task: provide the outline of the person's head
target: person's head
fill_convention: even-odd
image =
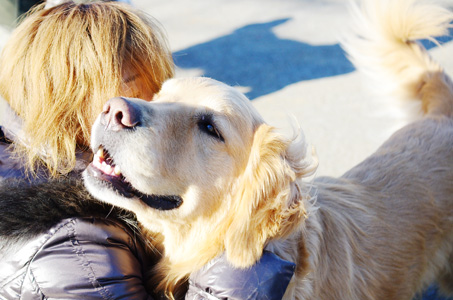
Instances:
[[[98,2],[79,4],[70,1],[46,10],[43,4],[36,7],[21,23],[12,34],[0,57],[0,93],[23,121],[27,145],[15,147],[24,155],[32,172],[38,162],[43,162],[54,177],[68,172],[74,167],[76,146],[89,146],[91,126],[106,101],[113,96],[135,97],[150,100],[159,89],[163,81],[173,76],[173,60],[163,31],[150,17],[124,4],[116,2]],[[46,156],[42,153],[45,148]]]

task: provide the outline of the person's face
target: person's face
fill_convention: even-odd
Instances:
[[[123,83],[121,89],[121,96],[133,98],[139,98],[147,101],[151,101],[153,97],[154,93],[150,88],[146,86],[145,81],[139,73],[132,69],[126,68],[123,72]]]

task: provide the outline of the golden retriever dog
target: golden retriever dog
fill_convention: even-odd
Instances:
[[[441,68],[415,40],[445,33],[451,17],[449,12],[439,7],[406,0],[372,0],[355,9],[357,33],[344,46],[358,66],[379,73],[383,88],[395,83],[395,95],[411,96],[422,101],[425,113],[423,118],[399,130],[371,156],[339,178],[318,178],[310,182],[305,178],[314,172],[316,165],[302,138],[287,138],[265,123],[246,97],[231,87],[207,78],[174,79],[167,81],[152,102],[117,97],[108,101],[93,127],[92,148],[97,153],[84,175],[86,187],[97,198],[134,212],[145,228],[161,235],[164,249],[163,258],[155,269],[162,277],[161,287],[171,294],[177,285],[214,258],[224,253],[231,264],[240,268],[252,267],[266,249],[297,265],[296,272],[285,294],[285,299],[341,299],[352,300],[375,299],[411,299],[431,283],[437,281],[445,293],[453,294],[453,83]]]

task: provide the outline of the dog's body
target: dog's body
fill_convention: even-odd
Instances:
[[[314,171],[313,165],[307,158],[304,144],[283,137],[267,126],[245,97],[234,89],[209,79],[179,79],[167,81],[152,103],[129,99],[118,98],[110,100],[93,127],[92,148],[99,153],[85,173],[85,183],[91,193],[100,199],[133,211],[144,226],[164,236],[165,256],[155,271],[163,276],[162,287],[171,292],[176,284],[225,251],[231,264],[240,267],[249,267],[258,260],[264,247],[297,264],[296,274],[285,295],[285,299],[410,299],[433,281],[438,281],[446,292],[453,292],[453,85],[441,68],[412,40],[442,33],[451,19],[448,13],[434,6],[420,6],[412,1],[368,1],[359,20],[370,21],[359,35],[359,49],[350,41],[346,47],[358,64],[383,71],[389,83],[399,79],[397,89],[422,100],[426,115],[423,119],[400,130],[370,157],[340,178],[318,178],[311,186],[301,180]]]
[[[442,117],[428,117],[397,132],[373,155],[340,178],[320,178],[315,181],[317,189],[317,211],[308,217],[301,237],[296,237],[297,241],[305,245],[309,268],[300,270],[301,274],[294,283],[292,299],[412,299],[415,294],[436,280],[447,290],[453,293],[453,255],[453,120]],[[294,252],[288,259],[294,260],[301,259],[300,253]],[[274,250],[284,257],[278,250],[285,242],[277,241]]]

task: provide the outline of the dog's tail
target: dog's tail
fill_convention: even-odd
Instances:
[[[427,39],[434,41],[434,37],[447,35],[453,16],[449,10],[435,4],[416,0],[363,0],[361,6],[352,4],[352,11],[354,18],[353,34],[345,38],[342,44],[350,58],[357,68],[376,80],[377,88],[401,99],[414,98],[422,100],[423,110],[427,113],[453,116],[453,85],[451,80],[439,64],[432,59],[424,47],[416,40]]]

